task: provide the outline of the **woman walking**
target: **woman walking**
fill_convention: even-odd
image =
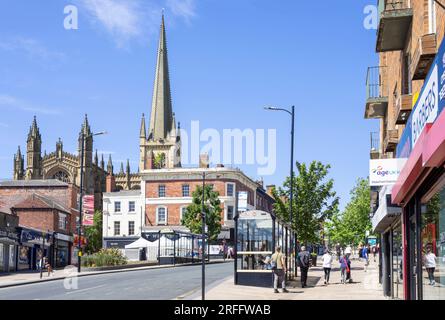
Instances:
[[[436,256],[432,251],[430,246],[428,246],[426,255],[424,257],[424,265],[427,271],[429,280],[429,284],[432,286],[436,285],[435,284],[434,272],[436,267]]]
[[[322,258],[323,263],[324,275],[324,283],[325,285],[329,284],[330,274],[332,266],[332,262],[333,258],[329,251],[326,249],[324,254]]]
[[[346,283],[348,272],[349,274],[349,260],[347,256],[348,255],[343,255],[341,259],[340,260],[341,278],[341,283],[344,284]]]

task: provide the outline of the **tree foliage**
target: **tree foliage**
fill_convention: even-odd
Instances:
[[[350,193],[351,199],[345,208],[344,212],[335,214],[328,223],[327,226],[330,241],[334,243],[339,243],[343,245],[351,244],[356,245],[365,240],[367,231],[372,232],[372,227],[370,215],[370,189],[368,179],[361,178],[357,180],[356,184]]]
[[[85,229],[85,234],[87,241],[86,248],[86,252],[94,253],[99,251],[102,247],[102,234],[103,216],[101,211],[96,210],[94,214],[93,221],[93,226],[86,226]]]
[[[333,216],[338,210],[339,199],[333,189],[334,185],[333,179],[327,179],[331,167],[329,164],[325,165],[318,161],[312,161],[308,166],[304,163],[297,162],[296,166],[299,173],[299,177],[294,177],[293,186],[293,226],[297,231],[297,236],[300,243],[319,243],[324,222]],[[287,177],[282,188],[271,190],[275,200],[274,209],[278,217],[288,222],[290,217],[290,177]]]
[[[214,191],[212,185],[206,185],[204,189],[204,209],[202,209],[202,202],[203,188],[199,185],[192,194],[193,197],[191,205],[186,208],[181,224],[189,228],[191,232],[201,234],[202,232],[202,216],[201,214],[204,210],[206,217],[206,223],[208,227],[209,240],[216,240],[221,230],[221,214],[222,210],[218,192]]]

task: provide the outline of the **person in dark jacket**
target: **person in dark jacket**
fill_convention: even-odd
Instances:
[[[298,255],[298,263],[300,267],[301,275],[301,283],[303,289],[307,286],[307,277],[309,266],[309,260],[310,258],[308,250],[307,252],[305,246],[301,246],[301,251]]]

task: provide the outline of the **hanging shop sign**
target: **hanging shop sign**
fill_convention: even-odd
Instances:
[[[411,152],[415,146],[423,130],[428,123],[434,123],[445,107],[445,41],[442,41],[441,45],[420,93],[419,98],[414,106],[405,128],[397,146],[396,154],[398,158],[408,158]]]
[[[44,232],[28,229],[22,229],[21,234],[21,238],[20,236],[21,243],[34,244],[42,245],[44,241],[47,246],[51,245],[52,235],[51,233]]]
[[[406,158],[396,158],[392,159],[380,159],[370,160],[369,182],[370,186],[379,186],[390,185],[394,184],[397,180],[401,171],[407,160]]]

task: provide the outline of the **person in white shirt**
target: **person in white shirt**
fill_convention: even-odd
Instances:
[[[333,258],[329,251],[326,249],[324,254],[322,257],[323,266],[324,272],[324,283],[325,285],[329,284],[330,272],[331,271]]]
[[[427,252],[424,257],[424,265],[427,271],[429,280],[429,284],[433,286],[435,285],[434,273],[436,266],[436,256],[432,251],[430,246],[427,247]]]

